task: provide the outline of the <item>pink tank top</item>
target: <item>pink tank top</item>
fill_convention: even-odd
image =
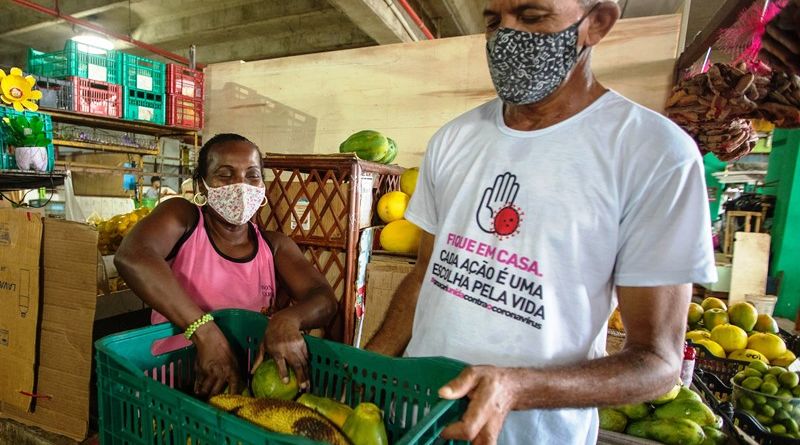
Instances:
[[[255,225],[251,222],[250,236],[255,237],[257,241],[257,249],[252,257],[241,259],[230,258],[217,249],[205,228],[203,211],[198,207],[199,218],[196,226],[175,255],[169,262],[173,273],[179,283],[196,304],[205,312],[228,308],[246,309],[256,311],[269,308],[274,302],[276,287],[274,261],[271,249]],[[167,321],[163,315],[153,310],[150,321],[154,324]]]

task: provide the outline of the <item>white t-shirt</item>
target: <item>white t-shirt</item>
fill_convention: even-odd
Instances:
[[[469,363],[516,367],[543,367],[572,364],[604,356],[607,321],[616,303],[615,286],[653,286],[716,281],[703,166],[699,151],[691,138],[667,119],[610,91],[571,119],[538,131],[515,131],[504,124],[501,101],[494,100],[460,116],[437,132],[430,142],[406,218],[437,238],[417,304],[412,335],[406,356],[446,356]],[[505,445],[554,444],[595,444],[599,419],[595,408],[514,412],[507,418],[499,443]]]

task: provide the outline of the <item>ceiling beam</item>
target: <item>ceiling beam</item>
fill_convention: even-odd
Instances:
[[[483,9],[486,2],[483,0],[437,0],[432,3],[441,2],[447,13],[453,20],[462,35],[478,34],[485,32],[485,25],[483,17]]]
[[[388,44],[414,41],[416,38],[412,37],[406,29],[403,22],[392,10],[386,0],[328,0],[329,3],[347,15],[355,25],[379,44]]]
[[[61,24],[68,23],[63,19],[56,18],[56,19],[45,20],[25,26],[8,30],[0,33],[0,38],[7,38],[19,35],[38,31],[42,29]],[[78,18],[82,18],[103,13],[118,8],[127,8],[129,4],[127,0],[123,0],[95,7],[91,7],[87,4],[88,9],[80,9],[76,12],[69,14],[73,17]],[[16,23],[12,19],[7,23]],[[62,5],[62,12],[67,13]],[[97,1],[98,4],[106,2],[101,1]],[[19,5],[14,7],[22,9]]]

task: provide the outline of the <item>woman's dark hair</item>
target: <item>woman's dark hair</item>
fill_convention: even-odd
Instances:
[[[223,133],[216,135],[204,143],[198,154],[197,165],[193,174],[193,178],[196,182],[207,175],[208,171],[208,158],[212,148],[217,145],[230,142],[246,142],[252,144],[256,147],[254,143],[243,136],[231,133]]]

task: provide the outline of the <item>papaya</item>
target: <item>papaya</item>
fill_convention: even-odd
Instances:
[[[375,405],[371,403],[362,403],[355,407],[353,412],[347,419],[343,427],[343,431],[350,440],[353,445],[388,445],[389,443],[385,427],[382,418],[381,410]]]
[[[687,399],[676,400],[659,407],[655,410],[654,414],[657,419],[688,419],[696,423],[701,426],[708,426],[715,425],[716,421],[716,416],[712,410],[703,403],[695,400]]]
[[[674,400],[677,396],[682,386],[681,384],[676,384],[670,391],[655,399],[651,401],[652,404],[657,405],[662,405],[670,402]]]
[[[616,432],[624,432],[628,419],[623,413],[614,409],[606,408],[599,408],[599,417],[600,429]]]
[[[626,433],[633,436],[657,441],[667,445],[701,445],[706,439],[706,435],[703,429],[696,423],[687,419],[673,418],[675,419],[643,420],[639,421],[632,424],[626,429]]]
[[[614,407],[612,408],[622,413],[627,417],[632,420],[636,420],[641,419],[647,417],[650,413],[650,409],[648,405],[644,403],[640,403],[638,404],[633,404],[623,405]]]
[[[340,153],[354,153],[361,159],[369,161],[382,161],[386,156],[390,149],[389,139],[379,132],[372,130],[364,130],[353,134],[342,143],[339,148]]]
[[[718,429],[706,426],[708,427],[703,427],[703,431],[706,435],[706,439],[702,443],[701,445],[722,445],[727,443],[728,439],[727,435]]]
[[[321,397],[306,393],[303,393],[297,400],[297,402],[310,408],[329,419],[340,428],[342,429],[347,419],[354,411],[348,406],[328,398]]]
[[[699,402],[703,402],[701,396],[687,387],[682,386],[678,394],[674,400],[694,400]]]
[[[387,165],[394,161],[398,153],[396,142],[392,138],[387,138],[389,145],[386,155],[377,162]]]

